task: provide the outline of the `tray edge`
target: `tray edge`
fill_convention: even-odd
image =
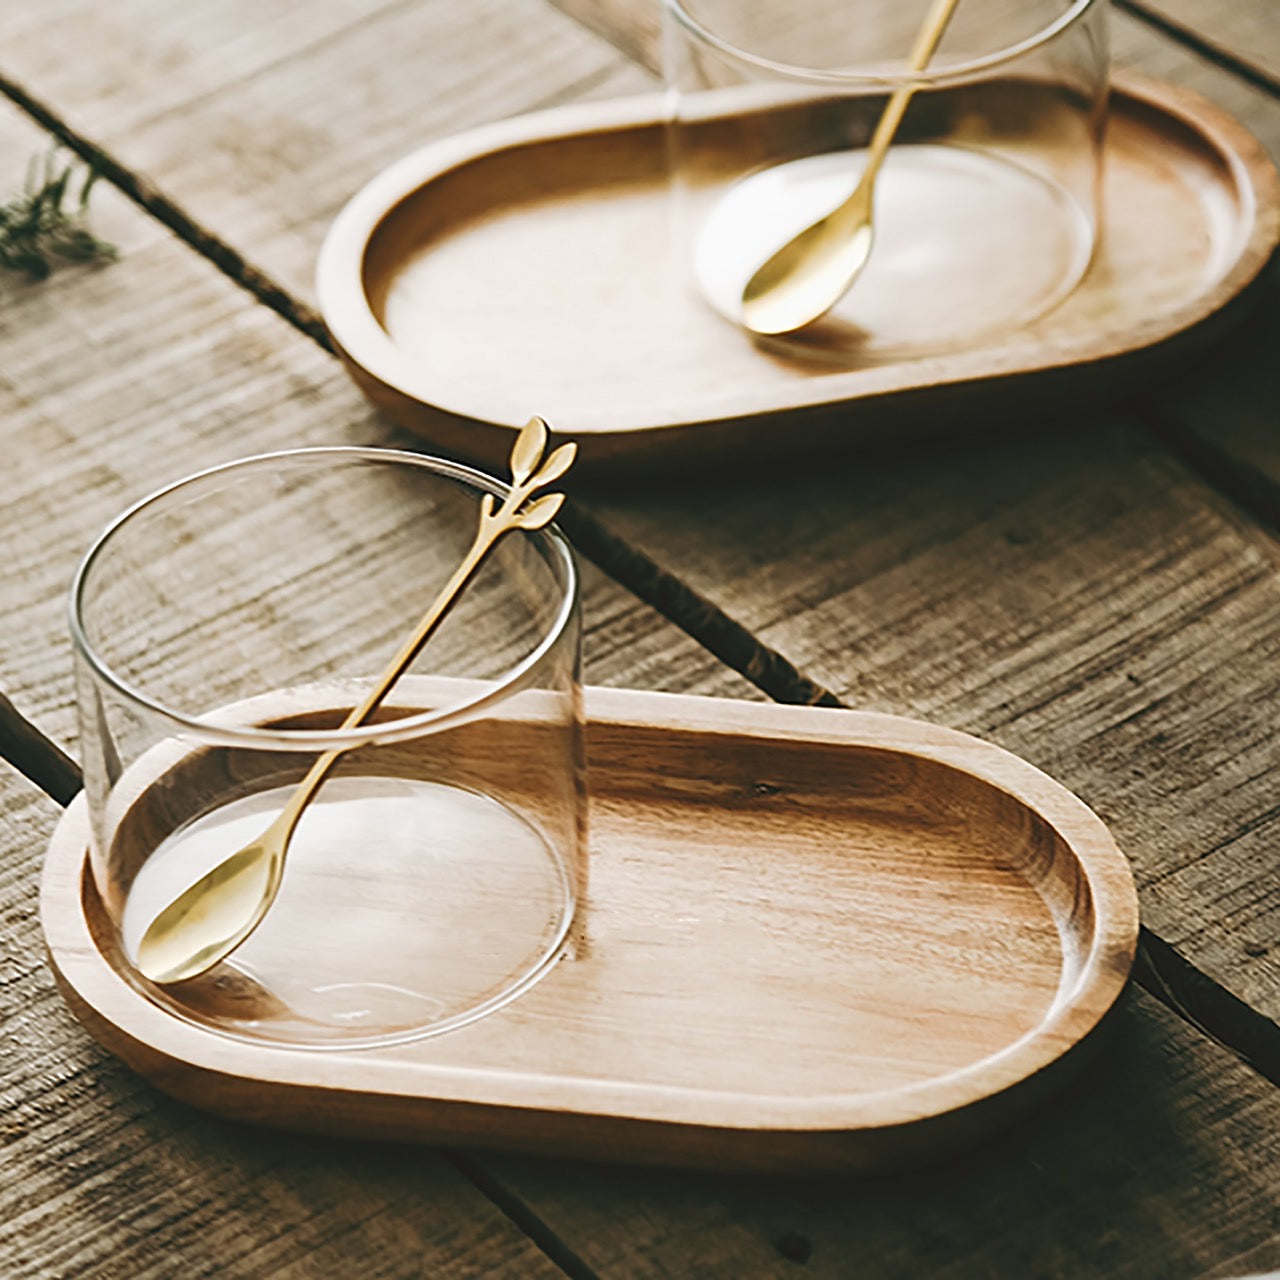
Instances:
[[[69,880],[77,901],[82,859],[71,871],[47,858],[41,885],[41,921],[50,962],[66,1001],[96,1039],[163,1090],[193,1104],[240,1119],[320,1131],[469,1143],[667,1163],[763,1168],[875,1168],[972,1138],[1020,1114],[1053,1083],[1071,1073],[1071,1061],[1085,1058],[1120,996],[1132,965],[1138,930],[1136,890],[1126,863],[1098,818],[1076,797],[1022,759],[966,734],[896,717],[826,708],[791,707],[635,691],[590,689],[591,720],[829,742],[865,742],[870,727],[880,731],[876,746],[900,738],[945,762],[976,753],[1021,772],[1021,781],[1096,826],[1114,863],[1086,868],[1096,892],[1101,885],[1110,927],[1100,931],[1090,958],[1097,960],[1088,1003],[1074,1007],[1067,1042],[990,1088],[962,1091],[951,1103],[877,1123],[848,1126],[703,1123],[695,1113],[660,1117],[569,1108],[544,1098],[529,1102],[379,1089],[376,1074],[359,1089],[325,1079],[325,1054],[264,1046],[253,1050],[255,1061],[277,1069],[245,1071],[228,1064],[245,1046],[172,1019],[133,991],[91,944],[83,912],[59,919]],[[112,999],[122,993],[166,1034],[152,1040],[110,1013]],[[80,797],[60,822],[49,850],[85,819]],[[954,1077],[967,1079],[990,1068],[989,1058]],[[290,1068],[306,1064],[311,1077],[298,1083]],[[839,1098],[817,1100],[819,1108],[839,1102]],[[1042,1048],[1053,1038],[1033,1035]]]
[[[831,377],[822,393],[690,422],[674,412],[663,420],[596,431],[566,430],[563,434],[578,441],[585,463],[603,464],[648,454],[691,434],[713,435],[770,421],[781,413],[820,418],[853,404],[878,404],[903,396],[918,398],[948,390],[972,394],[972,388],[1131,361],[1179,339],[1187,339],[1248,290],[1280,244],[1280,175],[1259,141],[1232,114],[1191,90],[1129,72],[1113,77],[1112,92],[1169,116],[1200,136],[1223,161],[1255,213],[1248,235],[1223,276],[1186,304],[1122,333],[1108,334],[1090,351],[1063,349],[1033,364],[1016,364],[980,348]],[[666,118],[661,93],[597,102],[574,103],[486,125],[431,143],[381,171],[347,203],[331,224],[319,254],[315,276],[320,307],[340,358],[365,395],[404,426],[445,442],[448,449],[489,462],[501,459],[519,422],[477,417],[464,406],[431,402],[402,375],[407,366],[368,309],[353,261],[361,261],[367,240],[390,209],[413,191],[473,158],[547,138],[657,126]],[[884,370],[926,368],[929,374],[912,381],[882,385]],[[873,384],[850,394],[842,387],[851,379]]]

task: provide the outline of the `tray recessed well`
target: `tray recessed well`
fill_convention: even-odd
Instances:
[[[875,714],[594,689],[587,691],[592,870],[588,901],[575,948],[515,1004],[446,1036],[378,1049],[314,1051],[244,1043],[166,1013],[127,983],[106,945],[85,861],[87,826],[82,799],[70,807],[50,843],[40,909],[51,961],[70,1005],[102,1043],[173,1095],[230,1116],[290,1127],[668,1163],[756,1168],[868,1168],[927,1155],[1005,1123],[1061,1074],[1050,1069],[1078,1049],[1119,995],[1133,959],[1138,921],[1132,874],[1101,821],[1065,789],[1005,750],[951,730]]]
[[[575,105],[491,125],[426,147],[375,177],[337,217],[320,255],[317,283],[324,317],[358,384],[391,416],[444,449],[496,466],[509,450],[510,432],[537,411],[579,442],[585,464],[742,459],[960,424],[1016,408],[1040,413],[1069,395],[1096,395],[1149,370],[1136,356],[1204,324],[1255,279],[1280,238],[1280,179],[1259,143],[1234,118],[1188,90],[1125,78],[1113,90],[1105,161],[1101,240],[1090,269],[1071,297],[1039,321],[975,347],[946,354],[842,368],[765,354],[688,290],[671,248],[661,99],[654,97]]]

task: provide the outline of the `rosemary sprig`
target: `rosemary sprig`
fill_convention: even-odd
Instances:
[[[31,158],[22,191],[0,207],[0,268],[23,272],[34,280],[48,277],[56,259],[80,262],[115,258],[115,246],[96,238],[87,225],[89,197],[99,175],[96,170],[74,160],[62,161],[56,151]]]

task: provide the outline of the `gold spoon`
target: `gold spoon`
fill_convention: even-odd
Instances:
[[[318,757],[275,820],[256,841],[231,854],[182,893],[156,916],[141,937],[134,960],[136,968],[153,983],[168,984],[187,980],[210,969],[245,941],[265,916],[280,887],[288,846],[301,816],[342,753],[334,749]],[[519,433],[509,458],[513,485],[497,510],[492,495],[482,497],[478,530],[464,559],[365,699],[348,716],[341,726],[344,730],[360,726],[379,707],[394,683],[413,661],[495,543],[510,529],[540,530],[555,517],[563,501],[563,493],[546,494],[525,506],[530,494],[564,475],[576,455],[575,443],[563,444],[543,460],[548,440],[548,424],[535,415]]]
[[[793,332],[821,317],[846,294],[864,267],[873,246],[873,191],[885,156],[917,86],[910,84],[897,88],[890,97],[872,136],[863,173],[852,194],[829,214],[797,234],[757,269],[745,286],[742,301],[742,322],[747,329],[764,336]],[[935,0],[913,44],[907,70],[916,74],[926,67],[940,41],[958,0]]]

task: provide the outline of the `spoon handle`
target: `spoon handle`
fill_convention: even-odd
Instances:
[[[876,126],[869,146],[867,162],[860,185],[865,186],[874,181],[911,100],[919,86],[911,83],[899,87],[893,92]],[[920,72],[927,66],[939,44],[959,0],[935,0],[919,31],[908,58],[907,68],[910,73]]]
[[[377,710],[395,683],[413,661],[456,601],[498,536],[482,523],[471,548],[419,624],[418,628],[383,672],[364,700],[349,713],[340,726],[344,730],[358,727]],[[302,813],[344,752],[344,748],[334,748],[320,755],[296,788],[280,818],[285,831],[291,833]]]
[[[558,447],[539,468],[547,444],[547,424],[536,416],[520,432],[511,455],[513,483],[496,511],[491,494],[482,498],[478,528],[470,548],[414,629],[364,698],[339,726],[344,730],[360,726],[379,708],[394,684],[418,656],[500,537],[516,528],[531,530],[543,527],[553,519],[563,501],[563,494],[547,494],[525,507],[529,495],[565,473],[577,450],[573,442]],[[286,841],[312,798],[346,748],[336,748],[319,755],[293,793],[277,821],[283,829]]]

